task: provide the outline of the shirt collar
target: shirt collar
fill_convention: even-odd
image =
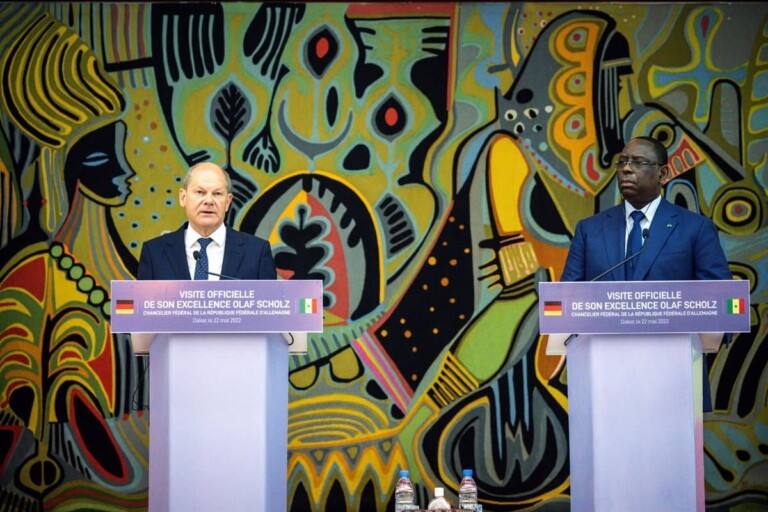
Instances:
[[[189,224],[185,232],[185,245],[187,248],[191,248],[196,245],[199,246],[198,239],[205,237],[197,233]],[[226,226],[222,223],[208,238],[212,238],[214,243],[222,247],[224,247],[226,239]]]
[[[660,203],[662,199],[662,195],[658,195],[655,199],[640,209],[649,223],[651,222]],[[636,210],[629,202],[625,200],[624,203],[625,220],[629,223],[631,211],[632,212]]]

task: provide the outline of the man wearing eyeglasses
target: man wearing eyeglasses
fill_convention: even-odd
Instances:
[[[731,280],[732,276],[714,224],[709,218],[673,204],[661,197],[661,187],[669,172],[666,148],[658,141],[649,137],[638,137],[631,140],[623,149],[616,164],[617,182],[623,201],[618,205],[578,222],[560,281],[625,280],[667,281],[672,280]],[[706,367],[703,372],[703,408],[705,412],[713,410]]]
[[[618,205],[578,222],[560,281],[623,280],[715,280],[732,278],[725,255],[719,241],[717,229],[709,218],[672,204],[661,196],[661,187],[669,173],[666,149],[661,143],[649,137],[638,137],[631,140],[622,151],[616,164],[617,183],[624,200]],[[626,264],[612,268],[627,258]]]

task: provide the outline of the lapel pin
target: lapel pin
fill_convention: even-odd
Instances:
[[[667,224],[666,226],[667,228],[671,228],[674,226],[671,224]]]

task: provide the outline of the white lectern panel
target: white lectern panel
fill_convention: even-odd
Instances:
[[[280,334],[206,334],[159,334],[152,342],[150,353],[150,459],[149,508],[150,512],[231,511],[283,511],[287,509],[287,447],[288,347]]]
[[[600,335],[581,335],[571,340],[567,346],[571,482],[571,510],[575,512],[665,512],[704,511],[703,424],[702,401],[702,357],[701,338],[696,334],[604,334]]]

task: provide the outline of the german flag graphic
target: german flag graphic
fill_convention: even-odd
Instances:
[[[134,314],[135,310],[134,309],[134,300],[117,300],[116,303],[116,309],[115,307],[116,314]]]
[[[544,316],[562,316],[562,301],[545,301],[544,306]]]

